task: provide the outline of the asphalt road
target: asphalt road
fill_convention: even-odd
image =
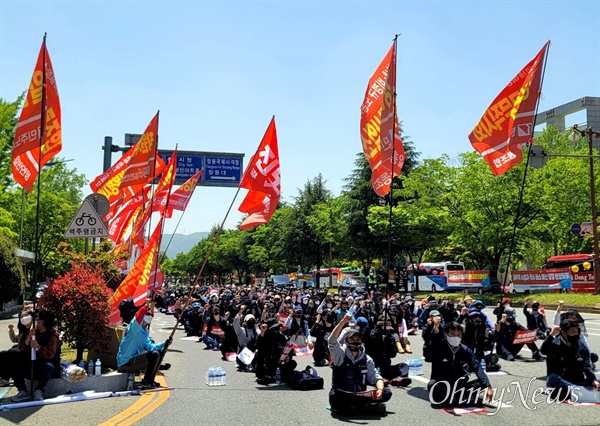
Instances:
[[[600,425],[600,407],[536,404],[531,403],[534,388],[545,387],[545,363],[532,361],[530,352],[525,348],[521,354],[523,358],[512,363],[502,360],[502,368],[507,375],[490,375],[491,384],[500,392],[505,388],[504,405],[495,415],[475,414],[457,416],[430,408],[426,386],[430,371],[429,365],[424,363],[424,375],[414,378],[412,385],[406,388],[393,388],[392,400],[387,404],[388,416],[366,416],[349,419],[337,416],[327,409],[331,369],[319,366],[318,371],[325,379],[326,389],[306,392],[290,390],[284,385],[261,386],[256,384],[254,374],[237,372],[234,363],[221,361],[219,352],[203,350],[205,345],[179,331],[165,359],[174,366],[164,373],[168,386],[174,388],[166,402],[137,423],[141,425],[164,425],[170,423],[234,424],[259,425],[337,424],[344,422],[359,424],[412,424],[477,425],[486,424],[495,425],[538,424],[546,426],[555,425]],[[105,421],[135,402],[136,397],[106,399],[0,413],[0,424],[65,424],[67,419],[75,419],[77,424],[96,424]],[[593,351],[600,352],[600,315],[585,315],[589,342]],[[221,366],[227,370],[227,385],[222,387],[209,387],[204,384],[205,371],[212,366]],[[152,336],[158,341],[165,340],[172,327],[174,318],[158,314],[153,321]],[[398,362],[421,355],[422,343],[420,336],[410,336],[414,355],[398,355],[393,362]],[[300,370],[313,361],[311,357],[296,358]],[[2,349],[9,346],[7,334],[1,333],[0,344]],[[520,383],[528,408],[521,400],[515,382]],[[0,321],[0,332],[5,329],[7,321]],[[553,312],[546,312],[552,319]],[[490,414],[496,409],[488,408]],[[517,320],[524,319],[521,313]]]

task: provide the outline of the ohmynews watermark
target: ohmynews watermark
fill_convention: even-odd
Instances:
[[[526,409],[532,411],[536,410],[538,405],[545,404],[550,405],[554,403],[559,404],[563,403],[568,396],[564,392],[547,394],[545,386],[533,388],[532,383],[538,378],[533,376],[525,388],[519,381],[513,381],[507,386],[499,388],[493,387],[491,399],[488,399],[488,388],[463,387],[459,382],[467,379],[463,377],[453,384],[446,381],[440,381],[435,383],[429,390],[429,399],[432,404],[437,405],[451,401],[456,404],[463,405],[484,401],[486,405],[494,407],[496,411],[486,413],[486,415],[492,416],[498,413],[501,408],[505,407],[514,402],[517,398]],[[571,387],[572,402],[578,402],[578,395],[576,391],[581,387]],[[441,398],[441,388],[438,386],[445,387],[445,393],[443,398]]]

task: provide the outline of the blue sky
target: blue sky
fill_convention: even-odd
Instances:
[[[395,33],[400,33],[398,49],[398,113],[404,129],[424,158],[435,158],[445,153],[452,157],[471,149],[467,136],[496,95],[539,50],[548,39],[552,40],[547,64],[540,112],[584,96],[600,96],[600,1],[516,1],[314,2],[196,1],[178,2],[40,1],[36,2],[0,0],[0,97],[13,101],[29,84],[44,32],[48,33],[48,47],[55,70],[62,108],[63,126],[63,157],[75,160],[68,164],[92,179],[102,171],[103,140],[108,134],[121,146],[125,133],[141,133],[160,108],[160,148],[188,150],[246,153],[246,162],[256,149],[272,115],[276,115],[280,151],[282,196],[289,201],[308,180],[321,173],[334,194],[338,195],[361,147],[359,133],[360,108],[368,80],[389,48]],[[177,232],[207,231],[222,220],[236,189],[198,187]],[[242,190],[225,225],[231,229],[243,216],[236,211],[246,192]],[[172,233],[179,218],[177,212],[164,229]]]

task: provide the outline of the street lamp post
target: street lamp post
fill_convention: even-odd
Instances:
[[[594,164],[593,147],[593,137],[600,138],[600,132],[594,130],[590,127],[584,130],[580,130],[577,125],[574,125],[571,135],[575,137],[580,136],[587,138],[589,147],[589,159],[590,181],[590,193],[591,199],[592,221],[593,243],[594,259],[593,257],[594,268],[594,276],[595,294],[600,294],[600,252],[598,238],[597,221],[596,200]]]

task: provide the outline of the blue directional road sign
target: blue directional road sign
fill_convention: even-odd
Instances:
[[[244,154],[238,153],[224,153],[192,151],[177,151],[177,170],[176,174],[175,185],[180,185],[184,183],[198,171],[203,168],[205,168],[197,185],[205,186],[238,187],[243,173],[243,160]],[[168,162],[174,150],[159,150],[159,156],[166,162]]]

